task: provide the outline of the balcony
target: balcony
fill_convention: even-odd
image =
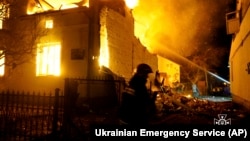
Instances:
[[[226,15],[226,22],[227,34],[234,34],[238,32],[240,28],[240,20],[239,11],[236,11],[228,13]]]

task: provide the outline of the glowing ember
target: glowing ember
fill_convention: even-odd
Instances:
[[[190,94],[185,95],[186,98],[192,98],[192,95]]]

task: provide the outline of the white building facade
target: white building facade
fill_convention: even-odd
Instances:
[[[232,40],[231,48],[229,61],[230,69],[230,78],[231,92],[233,97],[233,101],[239,103],[249,109],[250,109],[250,84],[249,86],[250,80],[250,19],[250,0],[237,0],[237,6],[236,11],[227,14],[227,30],[228,34],[232,34],[233,37]]]

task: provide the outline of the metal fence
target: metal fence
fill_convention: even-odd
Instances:
[[[91,106],[88,108],[94,108],[99,103],[110,104],[110,98],[114,103],[119,103],[121,92],[124,86],[124,82],[123,79],[108,79],[102,77],[93,79],[79,78],[65,78],[64,89],[62,93],[59,89],[55,89],[55,91],[50,93],[24,92],[10,91],[8,90],[0,92],[0,141],[12,141],[49,140],[58,140],[69,139],[69,140],[77,138],[81,140],[85,138],[83,128],[79,121],[82,121],[81,116],[79,111],[81,107],[77,107],[76,103],[80,100],[78,92],[79,85],[86,88],[87,101],[81,101]],[[102,105],[101,108],[105,108]]]
[[[44,94],[38,93],[21,92],[9,91],[4,91],[0,92],[0,140],[7,141],[15,141],[32,140],[50,135],[54,132],[56,132],[61,128],[63,119],[63,108],[64,98],[62,94],[60,95],[59,91],[57,88],[54,93],[47,93],[49,94],[43,93]]]

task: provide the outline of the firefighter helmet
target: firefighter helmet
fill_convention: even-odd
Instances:
[[[148,65],[144,63],[143,63],[141,64],[140,64],[137,66],[136,73],[141,74],[145,74],[152,73],[153,72],[151,67]]]

